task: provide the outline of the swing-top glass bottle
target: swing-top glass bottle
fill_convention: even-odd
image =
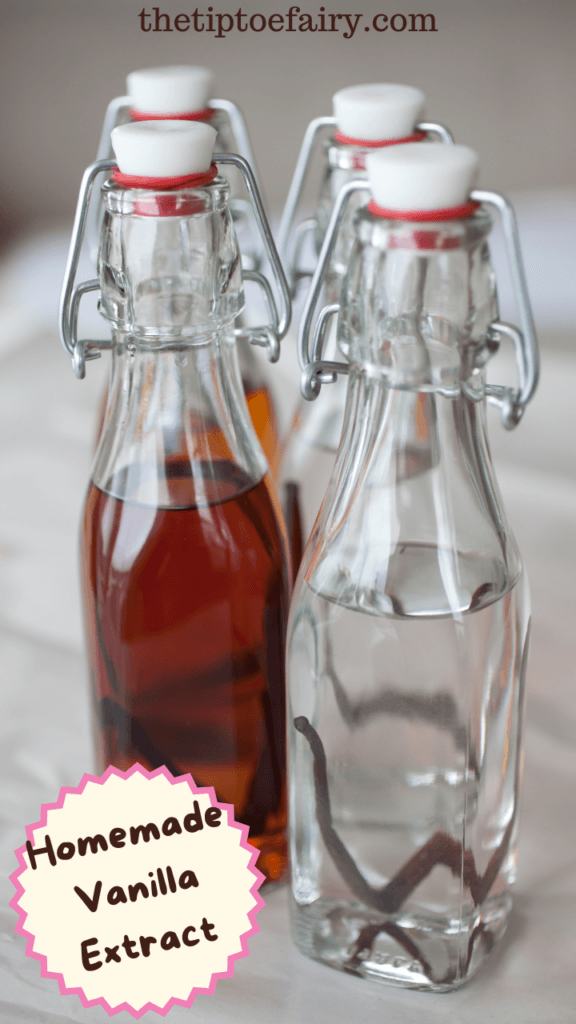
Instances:
[[[425,102],[424,93],[410,86],[386,83],[376,83],[343,88],[333,96],[334,116],[313,119],[305,135],[283,214],[278,241],[294,296],[300,284],[312,275],[304,264],[312,249],[314,261],[318,259],[334,204],[342,186],[351,181],[366,177],[366,155],[377,149],[438,137],[449,144],[452,140],[449,131],[441,124],[422,120]],[[316,403],[300,402],[282,452],[279,480],[296,570],[302,554],[302,542],[306,542],[328,485],[341,435],[346,397],[346,382],[338,379]],[[328,306],[337,303],[354,238],[353,221],[354,212],[369,200],[366,190],[355,192],[350,198],[323,280],[323,295]],[[297,215],[318,140],[328,127],[334,134],[324,142],[322,179],[313,217],[297,224]],[[335,321],[329,319],[325,349],[327,359],[336,358]],[[425,396],[420,396],[411,415],[424,424]],[[424,434],[419,445],[424,452],[428,446]]]
[[[245,120],[238,106],[232,100],[213,98],[214,76],[210,69],[191,64],[141,69],[127,75],[127,95],[114,98],[107,108],[98,149],[97,160],[107,160],[111,155],[111,133],[116,126],[126,123],[166,119],[207,123],[217,131],[215,153],[237,152],[249,163],[261,193],[257,169]],[[266,372],[252,346],[248,325],[254,322],[254,315],[247,317],[245,311],[237,321],[237,329],[241,321],[247,329],[243,335],[237,333],[237,348],[243,385],[252,421],[270,465],[275,467],[279,456],[279,444],[277,418]],[[265,254],[240,172],[231,165],[226,173],[230,188],[228,203],[240,249],[246,279],[250,279],[261,267]],[[94,261],[98,256],[103,208],[98,194],[94,199],[87,223],[87,236]],[[114,354],[112,372],[116,369]],[[101,420],[106,415],[103,407]]]
[[[339,300],[338,341],[348,361],[340,365],[323,360],[318,345],[310,357],[308,338],[333,239],[349,196],[366,185],[352,181],[341,191],[329,226],[326,251],[314,278],[301,326],[302,390],[312,399],[335,368],[349,374],[343,433],[328,492],[306,549],[291,608],[288,657],[291,856],[294,937],[302,952],[342,970],[408,987],[443,990],[459,986],[476,971],[504,931],[511,907],[510,886],[515,876],[524,692],[529,626],[529,596],[520,556],[505,516],[490,460],[485,421],[485,397],[501,405],[505,426],[515,426],[537,383],[537,352],[511,209],[496,193],[472,192],[478,160],[470,149],[432,144],[386,149],[367,157],[372,202],[355,214],[355,243]],[[525,333],[498,321],[495,283],[486,240],[490,229],[489,202],[500,208],[512,253]],[[415,474],[406,470],[414,455],[403,409],[418,393],[429,398],[427,428],[434,457]],[[519,391],[485,384],[485,364],[505,335],[515,341],[520,379]]]
[[[85,507],[82,544],[84,604],[98,770],[112,763],[123,770],[137,761],[149,769],[165,765],[174,775],[191,772],[197,784],[213,786],[218,798],[234,804],[237,819],[250,826],[250,841],[262,851],[258,864],[268,879],[280,878],[285,865],[284,640],[289,592],[285,531],[266,461],[249,418],[239,372],[233,325],[244,303],[241,260],[228,205],[229,185],[211,162],[215,131],[207,125],[175,121],[158,121],[119,126],[112,135],[119,165],[102,189],[105,210],[99,258],[99,280],[73,287],[92,181],[101,170],[111,170],[112,161],[88,168],[82,186],[61,309],[62,338],[79,376],[98,343],[76,340],[78,302],[85,290],[100,290],[100,309],[112,328],[117,365]],[[244,173],[283,304],[279,316],[269,283],[264,282],[274,315],[272,322],[256,329],[276,349],[289,324],[290,307],[287,287],[250,169],[240,157],[230,155],[217,158]]]

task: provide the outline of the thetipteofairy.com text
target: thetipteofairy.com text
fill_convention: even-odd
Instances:
[[[250,15],[239,8],[236,13],[218,12],[211,6],[201,11],[197,6],[193,12],[171,15],[162,11],[159,7],[143,8],[138,16],[142,32],[178,32],[213,33],[215,38],[225,38],[231,33],[260,32],[315,33],[340,33],[344,39],[352,39],[358,31],[383,33],[389,31],[396,32],[438,32],[434,14],[379,13],[372,17],[360,14],[326,12],[323,6],[316,15],[308,13],[293,5],[284,13],[263,14],[258,12]]]

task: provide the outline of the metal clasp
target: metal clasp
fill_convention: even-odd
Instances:
[[[251,166],[261,195],[264,194],[257,170],[246,122],[239,108],[232,101],[224,99],[213,99],[208,102],[209,109],[226,113],[229,119],[238,152]],[[107,107],[96,157],[96,162],[108,160],[113,156],[111,149],[110,137],[113,130],[129,112],[132,102],[130,96],[121,96],[113,99]],[[95,198],[90,208],[86,233],[90,255],[95,262],[97,257],[102,216],[101,200]],[[241,201],[237,207],[242,210]],[[233,209],[237,204],[231,204]]]
[[[535,392],[539,377],[539,356],[538,345],[521,253],[515,212],[509,201],[499,193],[475,189],[470,195],[471,199],[496,208],[500,215],[512,277],[518,301],[521,329],[513,325],[496,321],[490,325],[489,336],[497,343],[502,335],[512,339],[515,351],[519,385],[518,389],[494,385],[486,385],[485,393],[489,402],[500,407],[503,426],[508,430],[512,429],[519,423],[525,408]]]
[[[128,96],[121,96],[113,99],[108,105],[104,119],[96,157],[95,163],[110,161],[113,156],[110,139],[112,130],[119,124],[130,108],[132,99]],[[97,195],[90,204],[87,217],[86,234],[88,249],[92,261],[96,263],[98,253],[102,215],[102,203],[99,190]]]
[[[74,286],[88,215],[90,200],[95,179],[99,174],[111,170],[116,164],[115,160],[99,160],[88,167],[83,176],[78,199],[67,263],[64,276],[59,309],[59,329],[61,341],[66,352],[70,355],[76,376],[80,379],[85,378],[85,360],[100,358],[102,348],[110,348],[110,342],[81,340],[77,340],[77,325],[80,300],[86,292],[99,290],[100,282],[96,279]]]
[[[243,115],[238,106],[230,100],[224,99],[213,99],[208,101],[208,108],[221,111],[227,114],[231,125],[238,154],[250,165],[260,195],[265,196],[258,171],[246,123]]]
[[[315,309],[321,293],[324,275],[329,265],[336,240],[337,233],[343,218],[348,201],[352,193],[361,190],[366,191],[368,185],[366,179],[354,179],[341,188],[333,208],[305,304],[300,325],[298,339],[298,358],[302,370],[301,391],[304,398],[311,401],[318,397],[323,383],[334,383],[337,373],[348,374],[349,364],[322,360],[322,353],[328,320],[339,312],[340,306],[336,303],[327,306],[321,311],[313,335],[312,354],[310,354],[309,341]]]
[[[489,326],[488,339],[497,345],[503,335],[514,343],[519,383],[518,389],[495,385],[485,385],[484,393],[490,403],[500,406],[504,428],[511,430],[518,424],[537,386],[539,375],[539,352],[521,253],[515,214],[513,208],[507,199],[498,193],[476,189],[469,195],[472,200],[495,207],[500,212],[512,275],[517,294],[522,329],[496,320]],[[314,330],[311,354],[309,344],[315,307],[320,297],[325,272],[328,267],[349,197],[354,192],[367,187],[366,181],[355,179],[342,187],[335,203],[303,311],[298,340],[298,357],[302,369],[301,390],[305,399],[314,400],[320,392],[322,383],[334,383],[337,373],[348,374],[349,364],[323,361],[322,352],[328,319],[339,312],[339,304],[328,305],[321,311]]]
[[[110,170],[117,165],[115,160],[102,160],[94,163],[85,172],[81,184],[60,301],[59,320],[60,338],[65,349],[71,358],[76,376],[81,379],[85,376],[85,361],[100,357],[101,349],[112,347],[109,341],[78,340],[77,335],[78,310],[81,298],[87,292],[99,290],[101,284],[95,279],[75,286],[75,281],[87,220],[94,180],[102,173]],[[270,262],[280,295],[280,315],[268,279],[256,271],[243,271],[243,277],[256,282],[262,288],[270,313],[271,323],[237,332],[248,339],[254,345],[266,347],[270,361],[276,362],[280,354],[280,342],[288,331],[291,317],[291,304],[288,286],[274,242],[253,172],[247,162],[238,154],[215,154],[214,163],[236,166],[242,174],[265,252]]]
[[[315,231],[317,227],[316,219],[311,217],[298,226],[293,253],[289,255],[289,246],[292,238],[296,213],[309,171],[317,142],[323,128],[336,126],[336,119],[332,117],[320,117],[311,121],[305,133],[283,213],[278,234],[278,248],[286,268],[291,289],[292,296],[300,279],[312,276],[310,272],[300,268],[300,258],[306,235]],[[423,122],[415,126],[415,130],[439,136],[440,141],[451,145],[454,140],[449,130],[441,124],[432,122]]]
[[[239,169],[243,177],[264,249],[276,281],[281,301],[281,310],[278,314],[272,291],[266,278],[256,271],[243,271],[244,277],[259,284],[263,290],[271,315],[272,323],[261,327],[246,328],[242,332],[252,344],[266,347],[269,359],[272,363],[278,360],[280,353],[280,342],[287,333],[291,319],[291,302],[289,288],[266,215],[255,177],[247,161],[238,154],[215,154],[214,160],[217,164],[232,165]]]

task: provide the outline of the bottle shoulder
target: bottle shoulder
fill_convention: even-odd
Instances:
[[[326,599],[369,614],[405,617],[464,615],[478,606],[498,600],[514,586],[521,572],[520,556],[506,517],[490,459],[481,404],[460,398],[392,390],[353,372],[350,378],[346,422],[329,490],[305,552],[303,573],[310,588]]]

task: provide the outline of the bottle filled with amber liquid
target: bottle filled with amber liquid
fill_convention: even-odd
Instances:
[[[217,131],[215,153],[236,152],[249,163],[258,182],[258,176],[246,123],[238,106],[230,100],[213,98],[214,76],[210,69],[192,64],[141,69],[131,72],[126,79],[127,95],[113,98],[106,112],[98,152],[98,159],[107,159],[111,154],[111,133],[115,127],[125,123],[164,120],[185,121],[208,124]],[[265,367],[248,340],[249,326],[245,335],[237,336],[237,350],[242,382],[251,419],[270,466],[276,467],[279,456],[278,423],[272,394]],[[230,166],[227,176],[230,188],[229,207],[240,249],[246,279],[261,268],[265,255],[240,171]],[[90,248],[95,260],[99,249],[103,207],[99,194],[94,196],[87,227]],[[249,325],[259,313],[245,309],[236,322]],[[107,405],[103,400],[97,431],[98,438],[105,418]]]
[[[239,368],[234,324],[244,305],[242,263],[228,203],[229,185],[211,161],[216,131],[206,124],[169,120],[119,125],[111,135],[118,163],[101,190],[104,212],[98,267],[100,296],[100,309],[112,328],[115,363],[105,423],[96,455],[84,511],[81,549],[84,607],[98,771],[112,765],[124,770],[137,762],[151,770],[164,764],[174,776],[190,772],[197,784],[213,786],[218,799],[233,804],[237,820],[249,826],[249,841],[261,851],[257,864],[269,881],[281,878],[285,865],[285,729],[284,644],[290,584],[284,526],[265,457],[249,416]],[[99,162],[85,175],[62,305],[62,335],[80,377],[96,345],[75,340],[76,317],[72,279],[92,180],[104,167]],[[282,313],[257,331],[276,352],[290,318],[288,293],[252,175],[241,157],[221,157],[246,176],[280,290]]]

